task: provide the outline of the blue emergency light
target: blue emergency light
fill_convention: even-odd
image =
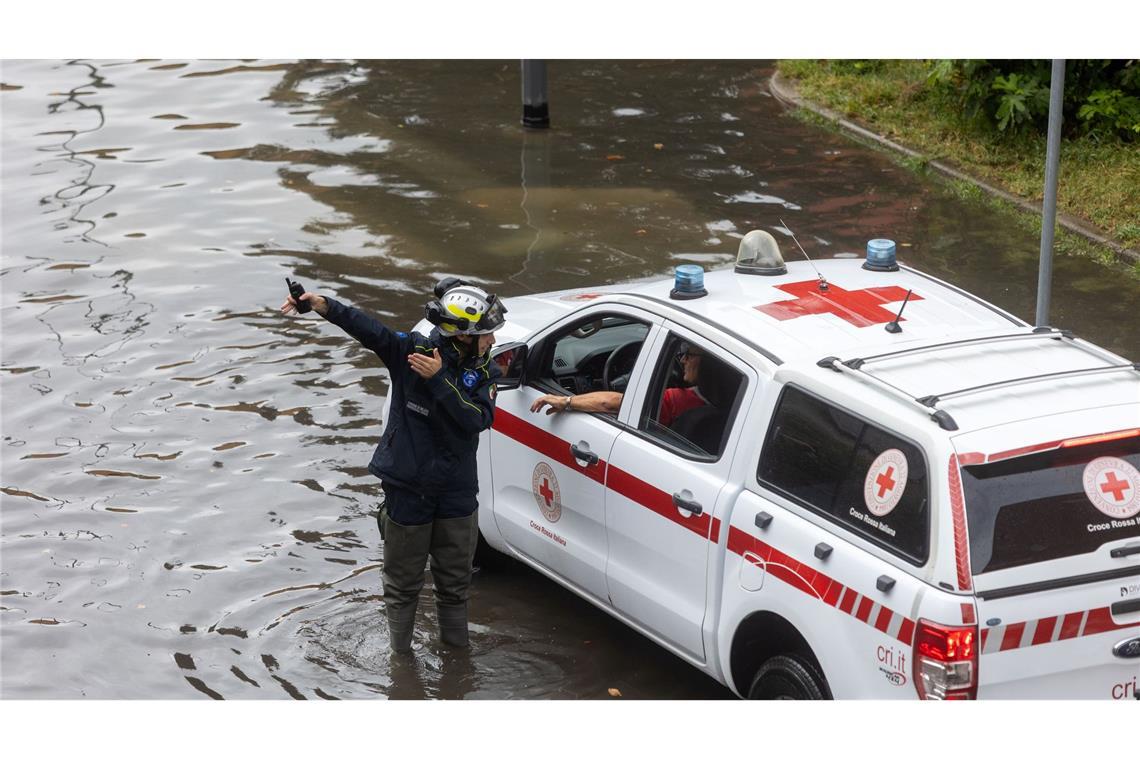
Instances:
[[[896,246],[894,241],[889,239],[872,239],[867,242],[866,249],[867,256],[862,268],[874,271],[898,271],[899,267],[896,258]]]
[[[670,299],[685,300],[699,298],[707,295],[703,282],[704,271],[700,265],[686,264],[675,267],[675,284],[670,293]]]

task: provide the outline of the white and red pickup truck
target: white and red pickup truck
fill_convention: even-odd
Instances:
[[[784,264],[773,236],[757,230],[744,238],[735,268],[706,273],[679,267],[678,279],[505,299],[509,314],[497,348],[508,371],[498,393],[495,423],[480,444],[480,528],[486,545],[524,561],[742,695],[755,698],[1135,698],[1140,680],[1140,376],[1137,365],[1059,329],[1034,327],[967,292],[896,262],[893,243],[872,240],[867,261],[852,256]],[[618,414],[531,413],[531,404],[542,394],[580,394],[603,388],[623,391]],[[703,353],[693,408],[666,420],[667,396],[683,383],[678,354]]]

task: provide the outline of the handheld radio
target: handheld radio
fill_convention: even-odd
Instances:
[[[301,296],[306,292],[300,283],[292,281],[286,276],[286,280],[290,294],[296,302],[296,308],[299,313],[306,313],[312,310],[312,304],[308,301],[302,301]]]

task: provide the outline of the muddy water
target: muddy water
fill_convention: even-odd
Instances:
[[[628,698],[721,698],[727,690],[577,598],[524,568],[476,576],[470,655],[448,654],[421,631],[414,662],[392,661],[381,621],[378,535],[373,517],[380,491],[364,467],[379,435],[387,375],[374,359],[318,318],[284,319],[276,313],[287,274],[404,327],[419,319],[426,292],[441,273],[466,274],[507,295],[665,274],[681,261],[716,266],[731,261],[739,233],[788,221],[812,254],[857,250],[872,236],[899,240],[902,259],[1033,319],[1037,240],[995,214],[893,164],[887,157],[789,118],[765,90],[769,67],[754,63],[559,62],[550,68],[554,130],[527,134],[520,129],[518,62],[4,62],[0,73],[2,121],[2,554],[0,558],[0,696],[11,698],[608,698],[612,687]],[[1135,315],[1140,285],[1084,260],[1058,260],[1053,320],[1133,359],[1140,357]],[[434,630],[433,605],[423,604],[420,629]]]

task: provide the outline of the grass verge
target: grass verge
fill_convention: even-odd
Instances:
[[[920,153],[930,160],[939,160],[1022,198],[1041,201],[1044,189],[1046,141],[1043,136],[1007,136],[988,131],[967,119],[953,100],[927,87],[928,62],[915,60],[872,61],[866,67],[850,61],[806,60],[783,60],[779,62],[780,73],[794,81],[801,95]],[[1140,250],[1140,145],[1082,137],[1062,139],[1058,193],[1058,210],[1080,219],[1129,248]],[[1056,251],[1110,261],[1115,258],[1111,250],[1059,228]],[[921,163],[908,158],[903,162],[921,170]],[[1040,218],[1023,222],[1040,229]]]

